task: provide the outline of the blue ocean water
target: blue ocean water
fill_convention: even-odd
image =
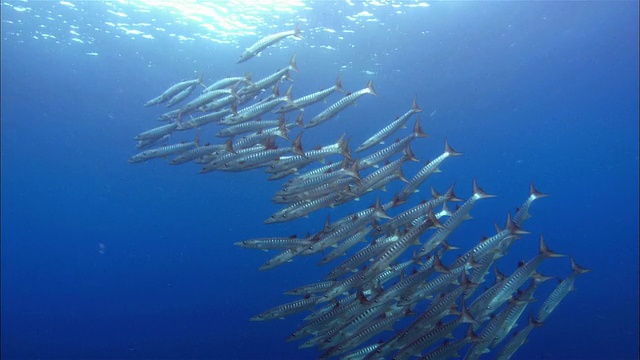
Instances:
[[[447,3],[353,2],[276,2],[269,4],[166,2],[6,2],[2,3],[2,321],[2,358],[12,359],[313,359],[320,353],[283,341],[301,323],[302,315],[268,322],[248,322],[249,317],[292,299],[282,292],[321,279],[329,269],[316,266],[320,256],[302,257],[264,273],[256,270],[274,254],[234,247],[233,242],[264,236],[280,236],[318,231],[328,212],[333,220],[369,205],[378,194],[386,201],[401,187],[399,183],[340,207],[318,211],[307,218],[268,226],[261,222],[281,207],[269,201],[283,181],[269,182],[263,172],[198,174],[197,165],[169,166],[163,159],[130,165],[126,160],[137,152],[133,136],[156,125],[165,105],[146,109],[143,104],[177,82],[203,74],[206,82],[250,72],[256,80],[284,67],[295,52],[299,71],[292,74],[294,98],[332,86],[338,73],[346,89],[356,91],[373,79],[378,96],[366,96],[328,123],[304,131],[304,148],[333,142],[343,133],[350,135],[352,149],[408,109],[415,94],[422,109],[422,126],[431,138],[416,140],[411,149],[423,161],[440,155],[445,139],[465,156],[448,159],[411,202],[428,197],[430,184],[442,192],[455,181],[458,197],[470,197],[472,178],[497,198],[480,201],[472,211],[474,219],[463,224],[449,242],[468,249],[526,199],[530,180],[550,197],[535,202],[525,228],[531,232],[497,263],[503,272],[512,273],[519,260],[529,260],[537,253],[537,237],[543,233],[552,250],[573,256],[579,264],[593,270],[577,279],[576,287],[516,354],[517,359],[638,359],[638,2],[451,2]],[[286,39],[245,63],[235,64],[242,51],[264,35],[292,29],[298,23],[303,32],[303,40]],[[539,272],[564,278],[571,272],[568,258],[545,260]],[[203,128],[202,141],[216,141],[214,124]],[[551,282],[542,284],[536,307],[553,288]],[[173,135],[171,142],[194,139],[195,131]],[[412,177],[422,164],[406,163],[405,174]],[[306,111],[314,115],[328,105],[319,103]]]

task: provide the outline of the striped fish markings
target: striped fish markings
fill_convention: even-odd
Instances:
[[[133,156],[129,159],[129,163],[137,163],[147,161],[156,158],[165,157],[173,155],[182,153],[191,149],[198,146],[200,133],[198,133],[195,140],[192,142],[186,142],[164,146],[157,148],[146,150]]]
[[[414,98],[410,110],[382,129],[376,133],[368,139],[355,150],[355,152],[359,152],[379,144],[384,144],[384,140],[391,135],[396,131],[401,128],[403,128],[405,124],[413,114],[418,113],[422,111],[417,104],[415,96]]]
[[[307,123],[305,124],[305,128],[309,128],[317,126],[329,120],[335,116],[341,111],[350,105],[352,105],[357,99],[366,94],[377,95],[377,94],[373,86],[372,80],[370,80],[365,88],[352,93],[344,97],[317,115]]]
[[[177,96],[181,93],[191,88],[191,92],[196,84],[202,84],[202,73],[197,79],[180,82],[175,84],[170,87],[157,97],[147,102],[144,106],[147,107],[159,104],[164,102]]]
[[[298,109],[302,109],[308,106],[324,100],[330,95],[335,92],[344,92],[341,81],[338,75],[335,85],[327,89],[316,92],[302,97],[294,100],[293,103],[284,105],[279,109],[274,112],[279,113],[284,113],[292,111]]]

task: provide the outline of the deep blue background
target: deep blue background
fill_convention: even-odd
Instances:
[[[412,203],[427,195],[429,183],[442,191],[456,180],[458,196],[469,197],[472,178],[497,198],[480,202],[473,211],[474,220],[463,225],[449,241],[468,249],[482,234],[492,235],[494,221],[503,224],[507,212],[526,200],[529,181],[551,196],[534,204],[526,229],[533,232],[498,263],[505,273],[535,254],[538,234],[544,234],[552,250],[569,255],[593,271],[577,280],[578,291],[571,293],[517,355],[517,359],[637,359],[638,355],[638,2],[484,3],[455,2],[410,9],[399,15],[389,6],[374,12],[382,24],[353,25],[343,15],[360,12],[361,3],[337,13],[330,3],[314,3],[313,9],[285,15],[294,23],[296,15],[309,19],[302,27],[352,28],[353,33],[311,32],[301,41],[288,40],[255,59],[236,66],[237,56],[257,37],[240,37],[238,46],[201,40],[182,43],[168,36],[147,40],[96,32],[92,46],[31,39],[28,33],[16,37],[16,19],[22,19],[21,29],[36,29],[28,15],[2,6],[2,358],[239,358],[313,358],[317,354],[283,341],[299,323],[300,318],[251,324],[247,318],[292,298],[281,295],[285,290],[320,279],[329,269],[315,266],[320,257],[298,259],[268,272],[256,271],[272,254],[235,248],[233,242],[255,237],[300,234],[319,229],[328,211],[335,218],[368,205],[375,195],[336,209],[320,211],[307,219],[276,225],[263,225],[261,221],[279,208],[269,200],[281,183],[268,181],[262,172],[198,174],[195,164],[171,167],[161,160],[133,166],[126,161],[135,152],[133,135],[155,126],[162,108],[144,108],[142,104],[176,82],[204,71],[206,81],[251,71],[258,79],[285,65],[295,51],[300,71],[294,74],[294,97],[331,86],[339,71],[348,90],[358,90],[371,78],[380,96],[364,98],[325,125],[304,132],[305,147],[332,142],[344,132],[352,136],[352,149],[409,107],[412,96],[417,95],[425,130],[432,138],[415,142],[413,150],[422,160],[440,155],[445,138],[465,156],[448,160]],[[541,273],[563,277],[570,273],[569,259],[552,259],[541,265]],[[92,3],[83,14],[85,22],[101,23],[100,4]],[[53,3],[33,3],[31,8],[48,7],[63,13],[67,8]],[[215,126],[205,127],[203,138],[214,141]],[[404,170],[411,177],[421,165],[411,163]],[[173,15],[159,13],[159,20],[170,22]],[[327,105],[320,104],[308,110],[313,115]],[[171,140],[192,139],[192,132]],[[397,184],[381,197],[389,199]],[[545,284],[541,297],[554,287]]]

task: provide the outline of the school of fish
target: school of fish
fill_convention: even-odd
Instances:
[[[503,228],[496,225],[496,234],[464,250],[446,242],[455,229],[471,217],[470,212],[478,201],[494,197],[483,190],[474,179],[468,199],[457,198],[453,185],[443,193],[430,188],[431,198],[409,204],[413,194],[426,188],[425,181],[439,170],[445,160],[462,155],[445,140],[442,153],[426,163],[413,177],[406,178],[402,168],[406,161],[419,161],[411,148],[412,143],[426,137],[418,115],[422,110],[414,97],[408,110],[358,146],[353,154],[349,148],[349,138],[345,133],[336,142],[309,150],[303,147],[303,132],[333,119],[359,99],[377,95],[371,80],[361,89],[346,94],[306,121],[307,108],[345,91],[339,76],[323,90],[297,97],[293,97],[293,86],[289,86],[283,96],[280,91],[298,69],[295,54],[285,67],[257,80],[250,74],[219,79],[207,86],[202,77],[177,83],[146,103],[146,107],[163,104],[176,109],[160,115],[159,120],[167,123],[136,135],[137,148],[143,150],[129,158],[131,164],[164,157],[172,165],[191,163],[200,164],[200,173],[264,169],[270,181],[288,178],[271,200],[283,206],[263,223],[292,221],[323,209],[347,203],[397,180],[406,183],[402,189],[385,200],[378,196],[374,204],[336,220],[327,219],[315,232],[303,237],[289,236],[248,239],[234,244],[244,248],[278,252],[258,269],[268,270],[303,256],[318,256],[320,265],[328,266],[325,279],[284,292],[300,299],[276,306],[252,317],[252,321],[279,319],[306,311],[305,323],[290,334],[286,341],[300,341],[300,348],[317,348],[321,358],[362,359],[444,359],[458,357],[464,352],[464,359],[493,358],[509,360],[525,342],[530,332],[540,326],[573,289],[577,277],[589,271],[570,258],[571,272],[536,309],[523,314],[534,300],[535,289],[551,278],[535,271],[543,261],[565,256],[551,251],[543,235],[539,236],[536,255],[506,275],[497,270],[496,262],[507,254],[514,243],[530,234],[524,227],[534,201],[547,196],[530,184],[528,196],[512,217],[509,213]],[[241,55],[238,63],[248,61],[266,48],[288,37],[303,38],[297,25],[295,29],[267,36],[259,40]],[[201,128],[216,123],[219,143],[200,144]],[[171,134],[196,129],[193,141],[168,144]],[[383,147],[383,143],[413,118],[413,125],[409,133]],[[448,264],[442,263],[443,254],[453,250],[467,251]],[[375,147],[380,149],[365,156],[354,155]],[[529,240],[518,246],[534,247],[533,241]],[[494,284],[484,279],[491,271]],[[325,164],[326,157],[335,159]]]

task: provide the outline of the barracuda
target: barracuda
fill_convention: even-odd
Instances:
[[[497,249],[501,242],[506,241],[511,238],[521,235],[529,234],[529,232],[519,229],[511,219],[510,213],[508,214],[505,229],[499,232],[495,235],[489,238],[483,240],[466,253],[457,259],[451,266],[453,268],[464,265],[472,257],[479,259],[492,252]]]
[[[516,322],[529,304],[534,301],[533,295],[539,283],[551,279],[548,277],[534,277],[531,281],[530,285],[523,291],[518,290],[516,299],[520,302],[510,313],[500,328],[493,337],[491,347],[494,348],[506,338],[511,329],[517,325]]]
[[[226,161],[222,162],[218,169],[222,171],[238,171],[252,169],[267,166],[272,161],[279,158],[281,156],[289,153],[304,154],[301,142],[302,132],[300,132],[296,139],[292,143],[291,147],[279,148],[269,148],[263,151],[235,157]]]
[[[446,336],[450,335],[452,331],[462,323],[478,323],[467,310],[463,300],[461,312],[458,318],[445,324],[436,325],[432,330],[422,335],[412,342],[401,348],[401,350],[392,358],[395,360],[402,360],[410,358],[412,356],[420,356],[422,350],[434,344],[439,340]]]
[[[282,116],[277,120],[262,120],[260,119],[226,127],[214,135],[217,137],[229,137],[250,132],[254,132],[262,130],[266,128],[273,127],[278,127],[282,124],[285,124],[284,116]]]
[[[297,313],[312,308],[315,304],[316,298],[312,296],[307,298],[302,299],[275,307],[264,312],[251,318],[250,317],[250,321],[262,321],[274,319],[278,318],[283,319],[285,316]]]
[[[146,140],[151,140],[158,139],[164,136],[172,133],[178,126],[177,122],[172,122],[172,123],[155,128],[141,133],[137,135],[134,139],[139,141]]]
[[[364,178],[361,179],[361,183],[350,191],[354,198],[356,198],[360,195],[371,190],[384,178],[392,174],[399,172],[402,165],[407,161],[415,159],[413,152],[408,148],[407,148],[403,157],[380,168]],[[401,179],[407,180],[402,176]],[[399,175],[403,175],[400,171]]]
[[[221,123],[227,125],[234,125],[249,121],[269,112],[283,102],[291,103],[291,85],[288,89],[285,95],[281,97],[277,97],[279,94],[276,84],[274,87],[274,98],[272,99],[263,101],[243,109],[238,112],[221,119]]]
[[[158,104],[164,102],[168,100],[189,88],[194,87],[198,84],[202,84],[202,73],[198,79],[185,81],[175,84],[170,87],[159,96],[147,102],[144,106],[147,107]]]
[[[427,242],[435,244],[439,243],[447,239],[450,234],[464,221],[470,218],[469,213],[477,200],[495,197],[495,195],[490,195],[477,185],[476,179],[474,179],[472,185],[473,191],[473,195],[459,208],[448,218],[443,227],[437,230]],[[418,256],[422,256],[427,255],[429,251],[428,248],[424,248],[419,252]]]
[[[296,55],[294,54],[290,59],[288,66],[280,70],[239,90],[238,91],[238,95],[254,94],[273,85],[279,81],[284,78],[289,79],[289,71],[298,71],[296,60]]]
[[[261,238],[246,240],[234,243],[234,245],[245,248],[253,249],[268,250],[283,250],[300,247],[307,246],[311,243],[311,238],[283,237],[272,237],[270,238]]]
[[[267,172],[272,173],[284,171],[294,167],[299,168],[314,161],[321,160],[328,156],[333,155],[340,154],[346,158],[351,159],[348,147],[349,140],[344,140],[345,134],[343,134],[337,141],[336,143],[326,146],[324,146],[319,149],[307,151],[304,156],[299,155],[284,159],[280,159],[279,161],[273,163],[266,171]]]
[[[180,102],[185,99],[192,93],[195,88],[196,85],[194,84],[183,90],[174,96],[170,99],[166,107],[170,107]]]
[[[304,200],[291,204],[290,206],[275,213],[264,221],[265,224],[288,221],[307,215],[312,212],[328,206],[332,206],[338,199],[340,195],[335,193],[331,193],[321,197],[310,201]]]
[[[141,140],[136,143],[136,148],[139,149],[145,149],[155,144],[156,145],[161,145],[159,144],[165,143],[170,139],[171,135],[172,134],[167,134],[159,138]]]
[[[302,97],[295,100],[290,104],[286,104],[276,111],[276,113],[284,113],[292,111],[298,109],[303,109],[308,106],[324,100],[330,95],[335,92],[344,92],[341,81],[338,75],[335,85],[327,89],[316,92]]]
[[[422,111],[423,110],[418,107],[415,96],[414,98],[410,110],[382,129],[368,139],[355,150],[355,152],[359,152],[367,149],[379,144],[384,144],[384,140],[396,131],[404,126],[411,116]]]
[[[400,238],[398,234],[381,237],[372,242],[339,265],[328,274],[325,279],[335,279],[348,273],[377,255]],[[329,301],[332,296],[326,296],[326,299],[322,299],[319,301]]]
[[[286,184],[284,188],[275,194],[279,196],[293,194],[311,190],[313,188],[321,186],[327,183],[332,183],[342,178],[348,177],[356,179],[356,182],[360,180],[358,169],[358,164],[357,162],[348,168],[341,168],[340,170],[328,173],[324,173],[292,184]]]
[[[365,278],[370,279],[376,275],[373,275],[385,269],[408,248],[413,244],[419,242],[419,236],[432,227],[442,227],[442,226],[431,210],[428,217],[428,218],[419,225],[411,229],[392,244],[376,258],[369,268],[367,268]]]
[[[365,236],[371,232],[372,227],[368,226],[361,229],[357,232],[353,234],[346,239],[331,252],[321,259],[319,265],[325,264],[341,256],[345,255],[347,251],[358,243],[366,241]]]
[[[414,125],[413,132],[408,136],[401,140],[397,140],[395,143],[372,154],[361,159],[360,162],[360,168],[365,169],[374,166],[379,163],[388,159],[394,155],[406,149],[414,138],[425,138],[429,136],[425,133],[424,133],[420,125],[420,118],[418,117]]]
[[[354,103],[357,99],[366,94],[377,95],[373,86],[372,80],[367,83],[367,85],[365,88],[352,93],[344,97],[317,115],[305,125],[305,128],[309,128],[317,126],[327,121],[332,118],[348,106]]]
[[[199,96],[193,100],[184,105],[180,110],[180,114],[185,114],[197,109],[201,107],[219,97],[226,95],[231,95],[237,98],[237,95],[233,89],[223,89],[221,90],[216,90],[204,93]]]
[[[213,153],[215,151],[225,148],[225,145],[219,145],[205,144],[204,146],[200,146],[183,153],[176,157],[172,159],[169,163],[171,165],[176,165],[185,163],[202,157],[203,156]]]
[[[514,223],[519,227],[521,227],[524,221],[530,218],[529,209],[531,205],[535,200],[549,196],[550,195],[539,192],[534,186],[533,181],[530,184],[530,194],[526,201],[523,204],[517,211],[514,217]]]
[[[387,234],[400,227],[410,223],[420,217],[428,214],[429,209],[433,209],[444,204],[449,201],[461,201],[455,195],[453,191],[455,184],[452,184],[450,188],[446,191],[444,195],[440,195],[436,191],[432,189],[432,198],[428,201],[424,201],[420,204],[401,213],[395,216],[387,222],[376,228],[376,233],[387,233]]]
[[[272,139],[266,143],[268,145],[258,144],[248,149],[243,149],[236,151],[232,149],[225,150],[227,151],[219,150],[219,154],[212,154],[212,156],[208,157],[208,162],[201,168],[200,173],[206,173],[211,171],[218,170],[227,162],[240,157],[262,152],[270,148]]]
[[[241,83],[251,84],[251,75],[248,71],[243,77],[232,77],[224,78],[215,82],[215,83],[205,88],[202,92],[203,94],[211,91],[225,88],[229,87],[233,87]]]
[[[557,286],[545,301],[537,314],[536,319],[541,322],[543,322],[564,298],[567,294],[575,289],[573,285],[577,277],[590,271],[591,270],[581,267],[571,258],[572,273]]]
[[[456,152],[445,140],[445,148],[444,153],[426,164],[408,183],[394,198],[395,201],[400,203],[406,201],[410,195],[418,191],[418,187],[430,176],[434,173],[441,172],[438,168],[444,160],[452,156],[461,156],[463,153]]]
[[[277,33],[266,36],[259,40],[244,51],[244,52],[240,57],[237,63],[241,63],[246,61],[252,58],[269,46],[274,44],[287,37],[292,36],[298,39],[302,39],[301,32],[298,25],[294,28],[296,29]]]
[[[147,161],[151,159],[169,156],[182,153],[194,147],[198,147],[200,133],[198,133],[194,142],[187,142],[176,144],[169,145],[157,148],[146,150],[133,156],[129,159],[129,163],[137,163]]]
[[[514,335],[514,336],[510,341],[505,344],[503,348],[499,351],[496,357],[497,360],[506,360],[510,359],[513,354],[527,341],[527,337],[534,328],[542,326],[543,324],[542,322],[538,322],[534,320],[532,315],[530,315],[529,320],[529,324],[523,329]]]
[[[533,275],[538,265],[545,259],[550,258],[563,257],[563,255],[552,252],[545,244],[544,237],[540,234],[539,250],[539,254],[531,260],[520,267],[505,280],[504,284],[498,284],[499,289],[493,298],[486,307],[485,314],[491,313],[492,311],[496,309],[510,297],[512,293],[513,293]]]
[[[203,126],[210,123],[216,122],[221,119],[232,111],[229,109],[225,109],[219,111],[197,117],[191,119],[182,123],[181,119],[180,120],[177,130],[183,131]]]
[[[331,280],[329,281],[324,281],[303,286],[290,290],[285,292],[285,294],[290,295],[301,295],[305,296],[306,295],[313,294],[324,291],[331,287],[336,281]]]
[[[290,204],[302,201],[311,201],[320,197],[336,191],[349,185],[354,180],[351,178],[341,178],[331,182],[322,184],[301,192],[297,192],[293,194],[283,195],[277,195],[272,198],[272,201],[279,204]]]

